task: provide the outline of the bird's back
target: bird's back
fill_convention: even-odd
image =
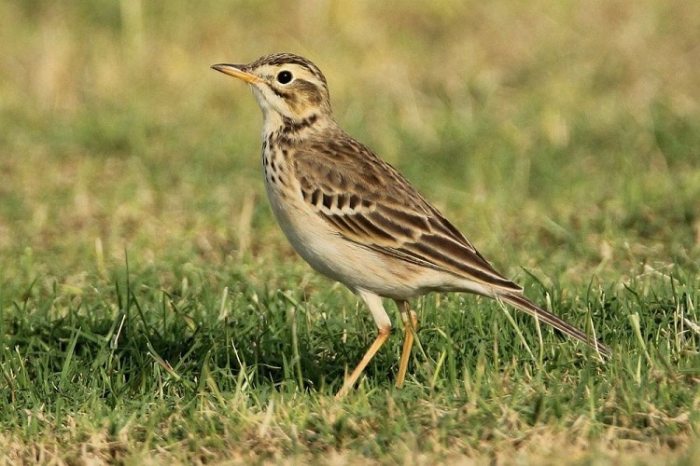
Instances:
[[[347,239],[370,250],[397,260],[475,282],[483,286],[516,292],[522,289],[498,273],[470,242],[393,167],[376,156],[373,152],[338,128],[328,128],[328,130],[310,137],[293,152],[291,162],[305,202],[320,217]],[[454,289],[454,280],[450,280],[446,289]]]

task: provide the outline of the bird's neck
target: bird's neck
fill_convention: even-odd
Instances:
[[[268,141],[279,142],[289,144],[293,142],[298,142],[318,134],[318,133],[336,125],[333,119],[327,115],[317,112],[313,112],[300,119],[294,119],[283,116],[276,112],[269,112],[264,114],[264,120],[262,133],[263,141]]]

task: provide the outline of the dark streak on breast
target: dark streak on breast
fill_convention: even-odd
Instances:
[[[297,133],[303,129],[307,128],[313,125],[318,119],[318,114],[313,114],[308,117],[298,122],[293,121],[292,119],[287,117],[283,117],[283,124],[281,132],[285,134]]]

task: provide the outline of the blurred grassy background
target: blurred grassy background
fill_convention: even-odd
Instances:
[[[517,270],[517,264],[590,277],[592,271],[614,277],[642,262],[693,262],[700,238],[698,211],[700,195],[700,7],[694,2],[478,2],[444,1],[427,4],[312,1],[297,2],[143,2],[136,0],[59,3],[35,0],[0,4],[0,141],[3,181],[0,190],[0,253],[5,260],[3,280],[16,276],[21,256],[64,278],[94,269],[95,240],[101,241],[107,263],[123,263],[125,247],[139,260],[155,263],[168,258],[209,263],[250,256],[263,267],[275,267],[266,255],[291,251],[273,225],[263,194],[258,163],[260,115],[247,89],[208,70],[210,63],[250,61],[267,52],[288,50],[310,57],[327,73],[338,121],[352,133],[398,167],[447,213],[496,262]],[[512,251],[499,244],[516,244]]]
[[[71,331],[112,335],[102,320],[131,305],[112,285],[124,282],[125,252],[153,314],[158,314],[161,289],[210,317],[215,330],[224,287],[231,287],[231,305],[279,313],[267,341],[274,357],[286,354],[285,299],[271,290],[322,289],[328,285],[296,257],[275,225],[265,199],[259,160],[261,114],[246,87],[209,69],[211,63],[251,61],[273,51],[291,51],[312,59],[327,75],[337,119],[349,132],[397,167],[506,273],[532,283],[520,266],[532,271],[556,292],[590,302],[585,288],[592,282],[601,283],[600,306],[611,309],[604,293],[631,285],[657,307],[647,311],[631,299],[625,312],[640,312],[651,336],[658,316],[682,301],[668,277],[676,277],[689,290],[697,290],[700,236],[700,3],[681,0],[481,2],[472,1],[404,2],[339,1],[259,2],[100,0],[66,2],[6,0],[0,3],[0,323],[7,336],[0,358],[12,404],[27,408],[24,431],[30,445],[32,409],[52,404],[53,395],[18,396],[13,372],[26,362],[11,350],[36,344],[47,363],[35,373],[77,381],[71,390],[80,393],[80,376],[69,377]],[[675,384],[677,395],[640,395],[627,409],[688,410],[698,378]],[[352,363],[366,342],[361,339],[345,353],[319,349],[320,371]],[[353,309],[355,301],[337,289],[317,292],[311,307]],[[610,314],[607,333],[634,347],[634,337],[625,333],[627,314]],[[184,327],[168,341],[174,362],[193,338]],[[210,350],[196,350],[191,374],[180,367],[180,378],[198,380],[200,366],[206,368]],[[106,429],[149,444],[127,427],[134,420],[114,408],[123,427]],[[276,442],[297,431],[294,416],[276,412],[274,419],[286,426]],[[136,355],[138,371],[149,363],[135,339],[121,344]],[[66,412],[89,412],[73,395],[60,401]],[[675,333],[678,369],[693,365]],[[641,428],[636,438],[665,446],[656,430]],[[258,431],[267,400],[242,425]],[[627,367],[613,366],[602,385],[627,376]],[[318,344],[331,344],[333,339],[308,320]],[[373,327],[361,307],[357,319],[369,338]],[[671,426],[669,436],[688,431],[688,417]],[[390,372],[395,355],[388,351],[376,363]],[[66,332],[35,330],[45,324],[60,327],[66,318]],[[502,366],[495,362],[491,376],[498,387]],[[358,436],[374,435],[373,426],[359,426]],[[6,412],[1,420],[16,427],[21,422]],[[634,430],[614,414],[609,424]],[[222,370],[215,382],[222,386],[231,373]],[[513,394],[505,381],[498,397]],[[338,409],[321,400],[319,410]],[[692,293],[683,295],[694,313]],[[143,429],[175,438],[152,426]],[[467,366],[477,364],[466,349]],[[471,446],[487,442],[477,436]],[[266,450],[255,442],[252,452]]]

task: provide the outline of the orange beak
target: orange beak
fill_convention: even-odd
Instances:
[[[242,69],[246,65],[226,64],[216,64],[211,66],[211,68],[223,73],[234,77],[242,80],[250,84],[254,84],[262,81],[259,77],[247,72]]]

